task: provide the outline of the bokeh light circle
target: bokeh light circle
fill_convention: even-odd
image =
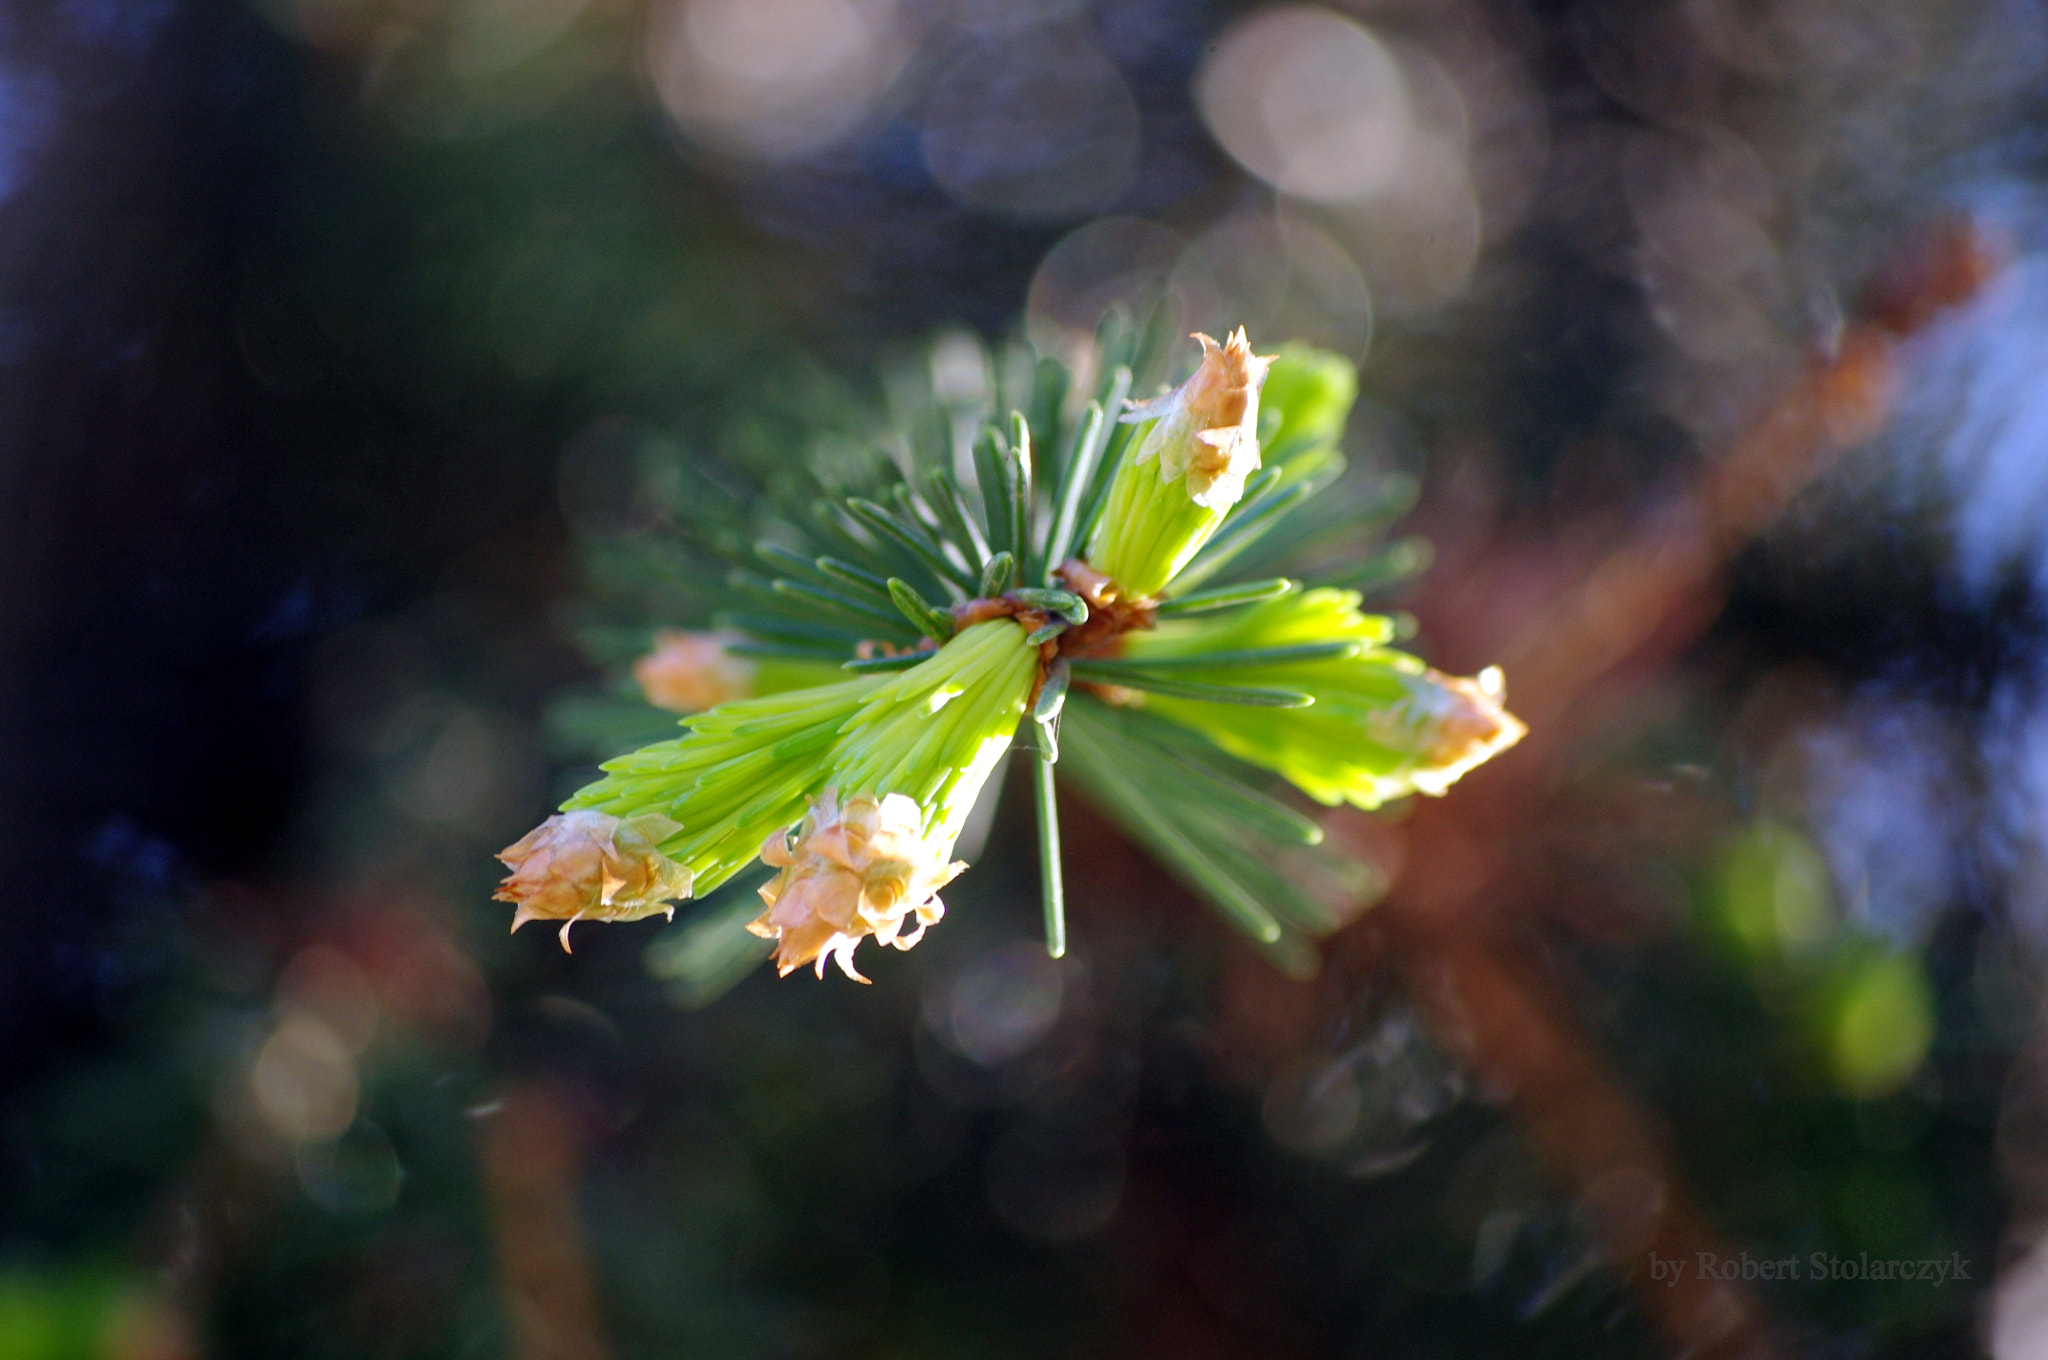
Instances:
[[[1462,150],[1446,138],[1424,135],[1411,138],[1405,150],[1398,189],[1355,203],[1329,206],[1316,219],[1350,253],[1370,286],[1376,306],[1390,314],[1417,314],[1445,305],[1464,289],[1476,264],[1484,235],[1478,201]]]
[[[944,1012],[946,1042],[961,1055],[985,1067],[999,1066],[1027,1051],[1041,1039],[1059,1017],[1064,993],[1060,968],[1035,944],[1016,944],[996,950],[968,965],[952,982]]]
[[[1363,359],[1371,337],[1372,303],[1366,282],[1349,254],[1324,231],[1292,215],[1258,211],[1228,215],[1207,230],[1180,255],[1168,287],[1183,309],[1181,321],[1190,329],[1219,334],[1243,324],[1254,337],[1286,337]]]
[[[1401,168],[1412,121],[1409,93],[1400,66],[1387,47],[1362,26],[1331,11],[1309,7],[1280,7],[1255,14],[1226,31],[1196,79],[1197,99],[1204,119],[1223,147],[1249,171],[1286,193],[1319,202],[1340,203],[1363,199],[1391,185]]]
[[[774,162],[799,158],[829,145],[859,124],[900,67],[905,54],[891,0],[675,0],[655,10],[647,31],[645,57],[658,96],[685,136],[702,147],[743,159]]]
[[[349,1127],[354,1118],[360,1094],[359,1078],[347,1045],[317,1018],[295,1015],[281,1023],[259,1051],[249,1075],[257,1110],[276,1133],[295,1140],[334,1138]]]
[[[1111,306],[1120,305],[1141,318],[1167,294],[1170,277],[1186,242],[1177,233],[1137,217],[1109,217],[1088,223],[1065,236],[1043,258],[1028,289],[1026,304],[1026,334],[1033,344],[1086,372],[1092,372],[1092,345],[1101,316]]]

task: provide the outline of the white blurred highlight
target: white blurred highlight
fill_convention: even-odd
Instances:
[[[2048,1357],[2048,1252],[2038,1243],[2032,1252],[2005,1271],[1995,1291],[1989,1313],[1987,1332],[1988,1351],[1993,1360],[2043,1360]]]
[[[291,1140],[328,1139],[339,1136],[353,1121],[360,1093],[356,1069],[345,1042],[320,1020],[303,1014],[285,1017],[260,1050],[249,1075],[256,1108],[273,1131]]]
[[[1361,314],[1351,287],[1339,281],[1327,296],[1333,317],[1423,314],[1453,301],[1469,283],[1485,241],[1501,237],[1527,216],[1549,152],[1548,120],[1521,60],[1471,7],[1447,3],[1412,38],[1386,39],[1350,17],[1320,8],[1286,5],[1257,12],[1225,32],[1197,80],[1197,103],[1217,140],[1245,168],[1284,195],[1280,218],[1332,247],[1358,275],[1370,307]],[[1336,281],[1347,270],[1328,267],[1332,251],[1311,248],[1292,252],[1297,271]],[[1326,343],[1356,352],[1344,322]]]
[[[654,12],[646,37],[646,61],[659,98],[685,135],[701,147],[743,159],[773,162],[798,158],[828,146],[859,124],[897,73],[907,53],[890,0],[674,0]]]
[[[1307,7],[1283,7],[1256,13],[1225,32],[1197,79],[1197,98],[1205,120],[1225,149],[1251,172],[1285,193],[1320,202],[1351,202],[1388,187],[1401,169],[1411,121],[1408,85],[1390,50],[1363,27],[1331,11]]]

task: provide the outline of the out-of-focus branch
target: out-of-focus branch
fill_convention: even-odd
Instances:
[[[1448,799],[1419,806],[1401,831],[1400,869],[1389,898],[1334,948],[1339,967],[1392,957],[1441,1042],[1467,1064],[1484,1087],[1499,1092],[1552,1172],[1578,1196],[1639,1307],[1686,1354],[1704,1358],[1782,1353],[1754,1290],[1690,1273],[1675,1281],[1650,1279],[1651,1257],[1694,1262],[1701,1251],[1733,1256],[1690,1203],[1664,1137],[1573,1022],[1562,989],[1526,948],[1537,888],[1517,872],[1520,850],[1541,844],[1556,809],[1551,794],[1575,746],[1622,694],[1653,676],[1709,624],[1723,601],[1726,564],[1846,449],[1882,429],[1893,409],[1896,342],[1975,294],[1996,269],[1997,254],[1970,223],[1954,221],[1928,232],[1879,276],[1838,342],[1809,366],[1710,470],[1596,561],[1534,621],[1503,636],[1473,637],[1472,619],[1425,615],[1430,630],[1465,655],[1487,652],[1504,662],[1514,685],[1513,706],[1533,729],[1523,745],[1472,776]],[[1480,570],[1563,575],[1567,564],[1501,555]],[[1454,596],[1481,601],[1513,578],[1455,582]],[[1361,814],[1346,813],[1332,830],[1359,837]]]
[[[606,1352],[576,1204],[581,1141],[572,1112],[561,1094],[543,1085],[522,1085],[506,1091],[492,1115],[480,1121],[480,1158],[491,1211],[499,1274],[520,1360],[603,1360]]]
[[[1975,295],[1996,268],[1999,255],[1969,223],[1958,221],[1933,228],[1881,272],[1835,345],[1760,413],[1747,431],[1695,484],[1606,555],[1553,608],[1501,643],[1499,658],[1515,681],[1515,707],[1532,720],[1564,713],[1615,667],[1629,660],[1664,661],[1711,620],[1722,594],[1721,575],[1729,559],[1761,531],[1844,450],[1875,435],[1890,419],[1896,390],[1895,345],[1943,312]]]

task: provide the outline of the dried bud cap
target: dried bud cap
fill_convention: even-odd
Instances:
[[[1433,741],[1423,755],[1427,766],[1411,773],[1410,780],[1420,792],[1440,796],[1467,772],[1520,741],[1528,727],[1502,705],[1502,676],[1499,668],[1489,668],[1473,678],[1450,676],[1430,668],[1424,676],[1437,687],[1429,703]]]
[[[1221,345],[1205,334],[1194,335],[1204,352],[1195,372],[1175,390],[1153,401],[1136,405],[1121,418],[1126,422],[1154,422],[1135,451],[1119,467],[1087,559],[1092,566],[1115,579],[1127,597],[1152,597],[1199,552],[1243,494],[1246,478],[1261,465],[1258,440],[1259,398],[1272,359],[1253,354],[1242,326]]]
[[[574,811],[553,816],[497,856],[511,871],[494,897],[517,905],[512,930],[533,919],[563,920],[560,937],[564,950],[569,951],[569,928],[576,920],[633,921],[658,913],[673,916],[672,900],[689,896],[693,882],[689,869],[661,853],[657,845],[682,828],[668,817],[650,813],[624,819],[593,811]]]
[[[1226,510],[1241,497],[1245,479],[1261,465],[1258,441],[1259,397],[1272,358],[1253,355],[1244,328],[1238,327],[1220,348],[1211,336],[1197,332],[1192,337],[1202,345],[1203,357],[1195,372],[1173,394],[1132,410],[1122,418],[1126,421],[1159,417],[1161,422],[1136,456],[1136,462],[1159,456],[1164,476],[1185,476],[1188,495],[1206,510]]]
[[[654,651],[633,663],[633,674],[649,704],[678,713],[696,713],[754,694],[755,667],[750,662],[729,652],[729,645],[743,640],[738,635],[724,632],[670,631],[657,633]]]
[[[853,967],[854,949],[867,934],[899,949],[909,949],[944,912],[935,894],[967,866],[961,862],[950,863],[922,837],[922,814],[916,802],[900,794],[855,796],[842,805],[829,789],[814,801],[793,846],[782,832],[768,838],[760,858],[782,872],[759,891],[767,909],[746,928],[755,935],[778,940],[774,961],[783,976],[813,960],[821,978],[827,959],[835,959],[850,979],[867,982]],[[904,925],[915,917],[914,929],[904,935]]]

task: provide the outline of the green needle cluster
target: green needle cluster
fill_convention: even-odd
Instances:
[[[1130,640],[1126,658],[1133,667],[1195,685],[1253,681],[1308,701],[1242,712],[1168,693],[1147,700],[1150,711],[1202,734],[1224,751],[1282,776],[1320,802],[1372,808],[1417,791],[1441,794],[1458,775],[1519,739],[1524,729],[1479,682],[1440,675],[1415,658],[1384,646],[1393,637],[1389,619],[1359,613],[1357,593],[1324,588],[1290,593],[1218,618],[1168,624]]]
[[[701,898],[761,859],[779,871],[758,908],[711,905],[655,956],[672,972],[711,958],[724,977],[760,954],[735,941],[742,925],[774,939],[781,969],[834,957],[851,975],[853,947],[868,935],[907,948],[941,914],[935,891],[965,866],[948,862],[991,775],[1015,744],[1030,751],[1048,948],[1057,958],[1067,943],[1057,797],[1070,782],[1289,969],[1313,967],[1312,940],[1370,902],[1377,873],[1332,851],[1295,797],[1372,807],[1413,792],[1435,793],[1521,735],[1492,681],[1443,676],[1389,646],[1395,630],[1352,590],[1303,587],[1286,566],[1351,540],[1339,578],[1390,580],[1389,551],[1355,540],[1398,512],[1405,487],[1346,477],[1338,444],[1356,391],[1356,371],[1342,358],[1297,346],[1258,357],[1241,330],[1220,345],[1203,336],[1201,363],[1174,388],[1158,383],[1174,338],[1158,319],[1140,329],[1113,315],[1098,334],[1088,391],[1062,365],[1019,348],[986,354],[981,391],[962,395],[957,371],[896,374],[891,418],[878,425],[855,410],[799,412],[819,433],[795,469],[770,457],[678,464],[668,521],[639,542],[593,545],[594,600],[613,617],[586,630],[595,650],[638,659],[647,694],[720,696],[752,689],[684,719],[685,734],[615,756],[564,808],[674,828],[635,882],[688,882]],[[719,634],[666,632],[646,655],[649,632],[683,623],[717,626]],[[846,455],[862,427],[877,452],[866,460]],[[716,988],[677,974],[696,999]]]

